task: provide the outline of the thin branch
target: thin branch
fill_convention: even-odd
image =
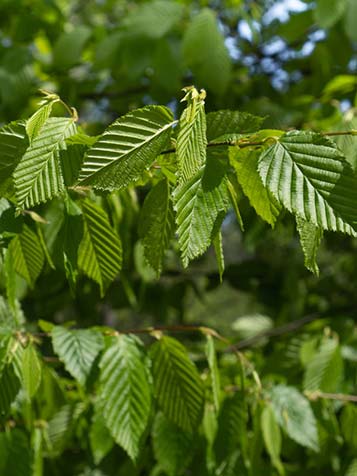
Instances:
[[[356,402],[357,404],[357,395],[352,395],[337,393],[328,393],[319,391],[315,391],[311,392],[306,391],[304,392],[307,397],[308,398],[313,401],[319,399],[325,399],[341,401],[346,402]]]

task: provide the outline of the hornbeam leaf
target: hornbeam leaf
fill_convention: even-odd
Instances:
[[[29,138],[31,142],[32,142],[42,129],[44,125],[49,118],[51,114],[54,103],[58,101],[58,98],[56,98],[47,102],[34,113],[26,122],[26,131]]]
[[[289,436],[289,437],[301,445],[318,452],[319,445],[317,427],[317,423],[309,402],[296,388],[281,384],[276,386],[271,390],[269,395],[271,400],[272,409],[276,420]]]
[[[255,151],[243,150],[232,146],[229,151],[229,157],[231,165],[234,167],[237,173],[237,179],[241,186],[244,193],[248,198],[251,204],[259,216],[267,222],[273,227],[275,224],[281,209],[280,205],[264,186],[257,170],[258,164],[258,156]]]
[[[124,188],[130,183],[140,178],[144,172],[167,145],[170,136],[173,123],[173,117],[170,110],[162,106],[148,106],[131,112],[120,118],[107,128],[103,134],[94,145],[90,148],[85,157],[79,179],[79,185],[91,185],[95,188],[106,190],[112,190]]]
[[[174,230],[174,217],[168,181],[164,179],[153,187],[145,199],[140,218],[139,233],[141,237],[144,248],[144,255],[151,267],[156,271],[158,276],[161,272],[163,256],[167,249]]]
[[[207,124],[207,140],[210,142],[217,140],[224,136],[227,141],[229,139],[234,140],[243,134],[245,135],[252,132],[258,131],[264,121],[263,117],[256,116],[246,112],[226,110],[217,111],[208,113],[206,118]]]
[[[0,418],[5,417],[8,415],[12,402],[14,401],[20,389],[20,382],[15,372],[13,364],[7,364],[2,370],[0,377]]]
[[[65,148],[65,139],[76,133],[76,127],[72,118],[53,117],[48,119],[19,162],[14,172],[14,179],[17,201],[19,206],[29,208],[41,202],[47,201],[60,193],[64,190],[64,183],[61,171],[59,152],[61,148]]]
[[[84,386],[91,371],[94,361],[103,347],[103,336],[96,331],[91,329],[79,330],[70,330],[60,326],[54,326],[51,332],[53,346],[55,353],[59,356],[60,360],[64,363],[67,371]]]
[[[188,357],[186,349],[175,339],[167,336],[163,337],[151,347],[152,369],[154,381],[154,390],[158,403],[166,417],[185,431],[192,433],[196,431],[202,417],[203,407],[203,385],[197,370],[195,366]]]
[[[106,425],[115,441],[127,452],[131,459],[135,461],[138,456],[142,439],[148,423],[151,409],[151,384],[147,357],[145,355],[141,341],[133,335],[120,335],[114,344],[110,346],[103,356],[100,363],[101,372],[100,379],[101,386],[100,393],[102,411]]]
[[[296,220],[297,229],[299,233],[301,246],[304,254],[304,260],[306,268],[312,272],[317,276],[319,275],[319,269],[316,260],[317,253],[323,234],[321,228],[315,225],[304,220],[297,215]]]
[[[78,266],[82,271],[99,284],[102,296],[108,286],[114,279],[121,269],[122,259],[122,247],[119,237],[111,226],[108,218],[105,212],[97,205],[89,200],[85,200],[82,205],[84,225],[84,231],[83,236],[78,253]]]
[[[280,475],[284,475],[284,469],[281,462],[280,457],[282,443],[281,432],[273,411],[269,403],[264,409],[261,414],[261,428],[266,449],[270,457],[271,461],[273,465],[277,470]]]
[[[15,236],[8,247],[13,260],[13,265],[16,272],[22,276],[32,288],[44,265],[45,256],[40,242],[37,235],[25,224],[21,233]]]
[[[183,265],[187,267],[189,261],[201,255],[209,246],[218,226],[223,219],[228,207],[229,200],[227,188],[227,180],[224,166],[217,160],[208,160],[207,164],[205,169],[203,168],[187,182],[179,185],[175,190],[174,195],[174,207],[177,213],[176,218],[176,222],[178,226],[179,243]]]
[[[0,184],[10,177],[12,173],[25,151],[28,145],[28,139],[26,133],[25,123],[18,121],[5,126],[0,129]]]
[[[357,181],[348,162],[342,157],[335,144],[327,138],[316,133],[308,132],[293,131],[282,136],[280,140],[263,152],[259,160],[259,172],[264,185],[268,188],[278,201],[282,203],[290,212],[300,215],[303,219],[323,228],[324,229],[343,232],[356,236],[357,222]]]
[[[34,345],[31,342],[24,350],[22,356],[22,371],[23,383],[29,397],[32,398],[36,393],[40,385],[42,376],[42,370],[41,363]]]
[[[206,130],[206,119],[204,105],[205,92],[200,93],[194,88],[190,88],[184,99],[188,102],[187,106],[181,116],[179,123],[179,131],[177,139],[177,151],[179,178],[182,182],[186,182],[195,175],[206,162],[206,149],[207,145]]]

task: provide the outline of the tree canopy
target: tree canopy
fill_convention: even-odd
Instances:
[[[21,0],[0,2],[0,473],[9,476],[140,476],[203,476],[320,475],[353,476],[357,471],[355,424],[357,395],[356,266],[357,205],[356,34],[357,9],[354,0],[315,1],[190,1],[180,0],[120,1]]]

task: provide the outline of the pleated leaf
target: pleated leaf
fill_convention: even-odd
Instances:
[[[160,468],[169,476],[178,476],[184,473],[191,459],[192,459],[194,443],[192,434],[184,431],[165,417],[163,413],[159,412],[156,416],[153,428],[152,435],[154,454]]]
[[[357,181],[348,162],[343,158],[333,142],[327,138],[315,133],[294,131],[286,134],[277,142],[261,154],[259,161],[259,172],[264,185],[269,189],[276,199],[280,202],[291,212],[298,214],[305,220],[325,229],[356,235],[355,229],[357,225]]]
[[[203,254],[210,244],[213,237],[223,219],[228,207],[229,201],[227,186],[227,179],[225,175],[225,170],[218,160],[209,160],[205,169],[202,169],[187,182],[180,185],[174,190],[174,207],[176,211],[176,219],[179,244],[181,252],[181,256],[184,267],[188,266],[189,261]]]
[[[318,390],[329,393],[333,393],[339,390],[339,386],[343,379],[343,362],[340,347],[335,339],[328,339],[323,341],[317,352],[309,361],[306,367],[304,378],[304,389],[310,391],[314,391]]]
[[[54,326],[51,333],[53,347],[55,352],[64,364],[66,369],[73,377],[79,381],[81,385],[85,385],[87,379],[91,371],[94,361],[103,347],[103,336],[96,331],[91,329],[81,330],[72,330],[59,326]]]
[[[111,450],[114,445],[114,441],[107,427],[106,426],[102,415],[98,408],[96,408],[92,419],[89,436],[91,449],[94,461],[98,465],[107,454]]]
[[[155,395],[159,405],[166,417],[185,431],[192,432],[196,432],[202,417],[203,405],[203,388],[201,379],[195,366],[188,357],[186,349],[176,340],[170,337],[163,337],[151,347],[152,369],[154,380],[154,385]]]
[[[207,140],[210,142],[219,139],[224,136],[226,140],[229,138],[233,140],[237,139],[240,135],[254,132],[259,130],[264,120],[264,118],[240,111],[222,110],[208,113],[206,118],[207,126]]]
[[[15,372],[13,364],[6,364],[2,370],[0,376],[0,419],[7,416],[9,412],[11,405],[15,399],[20,389],[20,382]]]
[[[42,368],[40,359],[34,346],[31,342],[24,350],[22,356],[22,372],[23,384],[26,391],[29,397],[32,398],[36,394],[41,382],[42,374]]]
[[[317,452],[319,447],[317,428],[317,423],[309,402],[296,388],[281,384],[276,386],[271,390],[269,395],[273,411],[277,422],[285,430],[289,437],[301,445]]]
[[[44,202],[61,193],[64,189],[64,184],[61,169],[59,155],[60,149],[65,147],[65,139],[76,133],[76,127],[72,118],[66,118],[54,117],[48,119],[37,136],[35,137],[18,164],[14,172],[14,177],[16,196],[19,207],[24,207],[29,208],[41,202]]]
[[[57,102],[58,98],[54,99],[56,100],[51,100],[47,102],[36,111],[26,122],[26,131],[29,138],[31,142],[36,138],[49,118],[51,114],[54,103]]]
[[[170,110],[162,106],[148,106],[131,112],[120,118],[108,127],[96,143],[90,148],[85,157],[79,179],[80,185],[90,185],[98,189],[109,190],[121,189],[140,178],[144,172],[167,145],[171,132],[173,117]]]
[[[270,193],[263,184],[258,172],[258,154],[254,151],[243,150],[231,147],[229,151],[229,159],[237,174],[237,179],[244,193],[248,198],[250,203],[260,217],[274,227],[275,224],[281,210],[281,207],[274,197]]]
[[[323,235],[322,229],[319,227],[311,223],[304,220],[298,216],[296,216],[297,229],[299,233],[301,246],[304,254],[304,262],[307,269],[308,269],[317,276],[319,275],[319,269],[316,261],[318,248],[319,248]]]
[[[156,272],[158,276],[161,271],[163,258],[174,232],[174,217],[173,208],[168,181],[164,179],[154,186],[150,191],[145,199],[141,212],[139,224],[139,232],[144,248],[144,255],[149,264]]]
[[[205,93],[201,96],[195,88],[191,88],[187,93],[184,99],[187,100],[187,106],[181,116],[179,123],[179,130],[176,149],[177,153],[179,180],[182,182],[186,182],[194,176],[204,165],[206,161],[206,149],[207,145],[206,132],[206,119],[204,105],[204,99]]]
[[[32,288],[43,267],[45,259],[43,249],[37,234],[30,229],[27,225],[24,225],[21,233],[15,236],[8,247],[12,257],[14,269],[26,280]]]
[[[20,122],[14,122],[1,128],[0,131],[0,184],[10,177],[17,164],[24,153],[28,145],[28,137],[27,139],[25,124],[19,121]]]
[[[110,224],[108,217],[104,211],[98,205],[86,199],[82,204],[83,217],[84,223],[83,237],[78,252],[78,267],[89,277],[99,284],[102,296],[108,286],[115,278],[121,269],[122,261],[122,248],[120,238]]]
[[[142,438],[147,427],[151,409],[151,385],[147,358],[145,355],[141,341],[134,336],[128,335],[121,335],[113,345],[106,351],[101,360],[100,366],[101,370],[100,380],[101,386],[100,395],[103,414],[106,425],[116,442],[127,452],[131,459],[135,461],[139,454]]]

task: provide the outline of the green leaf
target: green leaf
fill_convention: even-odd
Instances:
[[[94,461],[96,465],[99,465],[102,460],[108,453],[112,448],[114,444],[114,441],[107,427],[106,426],[102,415],[98,408],[95,408],[95,412],[92,419],[89,436],[91,449]]]
[[[6,440],[4,442],[6,446],[6,459],[2,463],[4,467],[2,474],[8,476],[33,476],[31,465],[32,461],[28,438],[25,432],[16,428],[9,431],[6,435]]]
[[[24,350],[22,356],[22,368],[23,384],[29,397],[32,398],[37,392],[41,383],[42,371],[41,363],[34,345],[30,343]]]
[[[299,233],[301,246],[304,254],[304,261],[306,268],[317,276],[319,275],[319,269],[316,260],[318,248],[319,248],[323,235],[321,228],[315,225],[304,220],[297,215],[296,218],[297,229]]]
[[[14,367],[12,364],[8,364],[3,367],[0,376],[0,418],[6,417],[8,415],[11,405],[15,399],[20,389],[20,382],[14,371]]]
[[[65,139],[75,133],[76,127],[73,119],[69,118],[52,117],[48,119],[23,156],[17,165],[14,174],[14,181],[18,206],[29,208],[41,202],[44,202],[61,193],[64,189],[64,185],[60,163],[60,156],[59,152],[61,148],[65,148]]]
[[[51,457],[54,457],[60,455],[66,447],[71,438],[72,435],[79,417],[83,413],[84,407],[83,403],[79,403],[77,404],[67,404],[62,406],[54,415],[48,423],[47,432],[48,430],[48,436],[46,440]]]
[[[316,133],[294,131],[283,135],[281,139],[261,154],[259,161],[259,172],[265,186],[269,189],[276,199],[284,205],[289,211],[299,215],[305,220],[325,229],[356,235],[357,215],[356,203],[357,197],[357,181],[348,162],[341,156],[334,142]]]
[[[193,451],[194,441],[191,433],[185,432],[180,428],[165,417],[163,413],[159,412],[156,416],[153,428],[152,434],[154,454],[160,468],[169,476],[178,476],[184,473],[193,456]]]
[[[220,378],[216,354],[214,339],[210,334],[206,336],[207,341],[206,342],[205,351],[209,367],[210,372],[211,384],[215,409],[218,413],[220,406],[221,391],[220,386]]]
[[[346,7],[346,0],[317,0],[317,4],[314,10],[316,22],[323,28],[330,28],[340,19],[344,12]]]
[[[66,31],[61,34],[54,45],[53,52],[53,65],[58,70],[66,70],[72,66],[79,62],[83,48],[87,42],[91,35],[91,29],[84,25],[79,25],[70,31]]]
[[[54,326],[51,332],[52,342],[54,350],[64,364],[66,369],[73,377],[79,381],[81,385],[85,385],[87,379],[91,371],[94,361],[103,347],[103,339],[101,334],[93,329],[77,330],[70,330],[60,326]]]
[[[353,42],[357,41],[357,32],[355,27],[355,23],[357,16],[357,5],[355,1],[353,0],[343,0],[347,3],[345,12],[344,19],[345,30],[350,40]]]
[[[258,131],[261,127],[265,119],[245,112],[226,110],[217,111],[208,113],[206,117],[207,127],[207,140],[210,142],[222,140],[223,135],[226,140],[235,140],[242,135],[253,132]]]
[[[319,390],[323,392],[332,393],[338,391],[340,385],[343,380],[343,362],[340,348],[336,339],[329,338],[323,341],[316,354],[309,361],[306,366],[303,385],[305,390],[310,391],[314,391]]]
[[[200,94],[195,88],[186,88],[188,91],[183,100],[187,100],[187,105],[182,114],[179,123],[179,130],[176,149],[177,153],[179,178],[180,182],[186,182],[192,178],[206,163],[206,149],[207,145],[206,132],[206,119],[204,105],[205,92]]]
[[[83,161],[85,152],[87,151],[88,147],[82,144],[69,144],[67,141],[67,148],[60,151],[60,156],[63,176],[64,182],[66,186],[71,186],[75,184],[78,178]]]
[[[317,423],[309,402],[296,388],[281,384],[274,387],[269,394],[273,411],[277,422],[285,430],[289,437],[301,445],[317,452],[319,447],[317,428]]]
[[[124,17],[123,26],[127,30],[130,35],[144,36],[157,39],[162,37],[173,28],[173,26],[179,22],[184,12],[184,6],[174,1],[160,0],[155,0],[145,4],[135,5],[130,9],[129,14]]]
[[[152,359],[152,371],[154,379],[154,385],[155,395],[159,405],[166,417],[185,431],[192,432],[197,431],[198,426],[202,418],[203,406],[203,385],[197,370],[195,366],[188,357],[186,349],[176,340],[170,337],[164,336],[150,348],[150,355]]]
[[[218,94],[223,94],[226,90],[229,84],[231,77],[231,62],[228,51],[224,43],[224,38],[218,27],[216,16],[212,10],[205,8],[198,13],[192,20],[184,35],[182,47],[185,61],[195,76],[196,82]]]
[[[274,414],[270,405],[266,405],[261,415],[261,427],[265,446],[268,453],[271,459],[272,464],[277,470],[280,475],[284,475],[284,469],[281,462],[280,458],[281,448],[282,442],[280,429],[276,420]]]
[[[60,99],[58,97],[47,102],[34,113],[26,122],[26,131],[31,143],[32,143],[34,139],[38,136],[46,122],[49,118],[51,114],[54,103]]]
[[[26,225],[24,225],[22,232],[16,236],[11,242],[9,247],[9,251],[12,257],[14,269],[26,280],[32,288],[43,267],[45,258],[42,247],[37,235]]]
[[[351,404],[347,404],[344,408],[342,412],[341,422],[341,426],[342,434],[347,444],[351,446],[355,451],[357,448],[357,434],[356,430],[357,420],[357,407]]]
[[[120,189],[139,179],[160,153],[168,144],[173,123],[173,117],[170,110],[162,106],[148,106],[131,112],[120,118],[107,128],[99,139],[86,154],[79,179],[81,185],[91,185],[96,188],[106,190]]]
[[[78,265],[82,271],[99,284],[102,295],[121,269],[122,261],[122,247],[119,237],[111,226],[107,215],[99,206],[89,200],[85,200],[82,204],[84,227],[84,233],[78,253]]]
[[[219,465],[223,462],[228,462],[231,456],[240,448],[243,452],[246,444],[247,432],[247,426],[248,412],[244,396],[242,392],[236,392],[234,395],[226,397],[222,404],[218,419],[218,429],[214,444],[214,450],[215,452],[217,465]]]
[[[25,125],[22,121],[18,121],[5,126],[0,129],[0,191],[3,182],[11,177],[12,173],[25,151],[28,145],[28,138],[27,138]]]
[[[225,167],[221,165],[218,160],[208,160],[206,168],[201,170],[187,182],[180,185],[174,190],[174,207],[177,213],[176,218],[179,245],[183,264],[187,268],[189,261],[203,254],[210,244],[213,237],[224,217],[228,207],[229,201],[227,187],[227,179],[225,173]]]
[[[242,150],[232,146],[229,150],[229,158],[231,165],[235,168],[237,175],[237,179],[242,188],[244,193],[248,198],[250,203],[260,217],[274,227],[281,210],[281,207],[274,198],[264,186],[258,172],[258,162],[259,156],[256,151]]]
[[[168,181],[164,179],[157,183],[150,191],[146,197],[141,211],[139,223],[139,234],[141,238],[144,249],[144,254],[146,259],[150,265],[156,272],[158,276],[161,271],[163,258],[174,232],[174,215],[173,208]]]
[[[138,457],[143,436],[148,424],[151,408],[151,385],[148,364],[141,341],[133,335],[120,335],[114,344],[110,346],[103,356],[100,363],[101,373],[100,378],[101,388],[100,393],[102,410],[106,425],[116,442],[127,452],[131,459],[135,461]]]

